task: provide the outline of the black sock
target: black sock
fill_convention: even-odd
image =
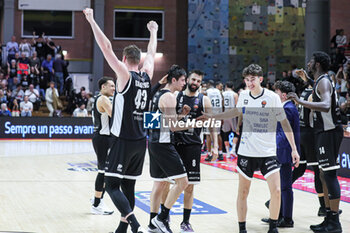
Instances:
[[[102,195],[101,194],[101,199],[103,199],[105,192],[105,188],[103,188]]]
[[[137,231],[140,226],[140,225],[137,220],[134,214],[131,214],[126,220],[128,221],[128,225],[129,223],[131,227],[133,233],[137,233]]]
[[[120,221],[119,225],[115,232],[116,233],[127,233],[128,223]]]
[[[94,197],[96,198],[94,198],[94,202],[93,206],[96,207],[100,204],[101,198]]]
[[[269,230],[271,230],[277,228],[277,224],[278,220],[272,220],[270,217],[269,222]]]
[[[245,230],[246,230],[246,222],[239,222],[239,229],[240,231]]]
[[[334,211],[331,211],[331,217],[335,222],[339,222],[339,210],[338,212]]]
[[[151,212],[150,214],[150,218],[149,225],[152,226],[154,225],[151,223],[151,221],[152,219],[158,215],[158,213]]]
[[[164,206],[164,207],[161,211],[161,212],[158,216],[159,219],[163,221],[167,219],[168,215],[169,215],[170,209],[169,209]]]
[[[325,206],[324,197],[322,196],[323,197],[318,197],[321,208],[325,208]]]
[[[164,204],[161,204],[161,212],[164,208]]]
[[[183,222],[188,223],[189,223],[190,216],[191,212],[191,209],[185,209],[184,207]]]

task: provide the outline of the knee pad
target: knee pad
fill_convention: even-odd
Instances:
[[[336,170],[332,170],[330,171],[324,171],[324,176],[326,183],[329,195],[329,198],[330,200],[339,199],[341,195],[340,185],[339,184],[336,173]]]

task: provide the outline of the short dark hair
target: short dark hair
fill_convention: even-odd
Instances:
[[[102,85],[106,84],[108,81],[112,81],[113,83],[113,78],[109,77],[103,77],[98,80],[98,86],[100,91],[102,89]]]
[[[249,75],[256,76],[263,76],[263,72],[261,66],[260,66],[256,64],[250,64],[249,66],[243,69],[242,76],[245,77]]]
[[[125,56],[127,61],[131,64],[136,65],[138,65],[140,63],[141,57],[141,50],[135,45],[130,45],[126,47],[125,47],[123,51],[123,56]]]
[[[200,76],[204,76],[205,73],[203,71],[196,69],[194,70],[192,70],[190,71],[188,76],[191,76],[193,73],[199,75]]]
[[[291,92],[295,92],[295,87],[291,82],[287,81],[277,81],[275,84],[275,90],[279,90],[283,93],[287,93],[286,94]]]
[[[216,86],[220,84],[224,84],[220,81],[217,81],[215,84]]]
[[[212,80],[209,80],[208,83],[208,85],[213,87],[215,84],[216,83]]]
[[[320,63],[322,70],[326,72],[329,70],[330,64],[330,58],[328,54],[324,52],[321,51],[317,51],[312,54],[314,55],[312,55],[315,61],[315,62]]]
[[[232,81],[227,81],[225,85],[226,85],[226,87],[233,89],[234,85]]]
[[[174,64],[174,66],[173,64],[168,72],[167,82],[170,83],[172,82],[172,78],[175,78],[177,81],[181,76],[185,76],[186,77],[187,75],[185,70],[179,66]]]

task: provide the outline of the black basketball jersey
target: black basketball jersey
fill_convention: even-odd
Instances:
[[[92,111],[92,117],[94,128],[94,132],[95,132],[101,135],[110,135],[109,118],[108,114],[107,112],[101,113],[98,111],[97,104],[98,99],[102,96],[101,95],[97,95],[99,96],[95,97],[95,100]]]
[[[129,71],[131,76],[124,89],[122,92],[118,92],[117,88],[114,96],[113,105],[111,132],[114,136],[129,140],[138,140],[146,137],[146,131],[143,126],[143,115],[144,111],[148,111],[149,102],[151,87],[151,82],[149,77],[147,73],[138,73],[133,71]]]
[[[331,86],[331,107],[329,111],[325,112],[315,111],[314,118],[314,127],[315,133],[322,132],[334,129],[337,125],[341,123],[340,118],[340,111],[339,107],[337,103],[337,99],[335,91],[335,89],[332,84],[332,82],[328,74],[324,74],[319,77],[316,82],[313,88],[313,102],[321,102],[321,99],[317,91],[318,85],[319,84],[321,80],[326,79],[329,81],[329,85]]]
[[[310,122],[310,120],[313,120],[310,117],[311,111],[310,109],[303,106],[304,105],[299,104],[298,107],[299,117],[300,127],[311,127]],[[310,95],[312,95],[313,89],[311,88],[306,88],[301,94],[300,99],[306,101],[309,99]]]
[[[162,123],[160,129],[150,129],[149,132],[149,141],[152,143],[173,143],[174,141],[174,135],[172,131],[171,132],[169,128],[164,128],[163,125]],[[152,112],[157,112],[162,113],[162,112],[159,107],[159,101],[161,96],[166,93],[170,92],[170,90],[165,89],[161,89],[155,94],[152,100],[152,104],[151,109]]]
[[[200,116],[201,116],[203,111],[204,111],[204,106],[203,95],[204,94],[200,93],[196,96],[188,96],[183,92],[179,92],[179,93],[177,97],[177,105],[176,109],[178,114],[180,114],[184,105],[188,105],[191,109],[191,110],[187,116],[183,119],[181,120],[185,121],[195,119]],[[184,144],[188,145],[193,144],[202,144],[201,135],[202,128],[191,128],[191,129],[180,131],[175,132],[175,143],[178,144]]]

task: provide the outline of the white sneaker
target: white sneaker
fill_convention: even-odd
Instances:
[[[157,219],[159,218],[157,216],[155,217],[151,220],[151,223],[156,227],[157,227],[158,230],[163,233],[173,233],[170,228],[169,225],[168,221],[167,220],[163,221]]]
[[[137,233],[147,233],[147,231],[141,227],[139,227],[137,231]]]
[[[103,200],[104,199],[101,199],[100,203],[96,208],[93,204],[91,207],[91,213],[97,215],[110,215],[114,213],[114,211],[113,210],[109,210],[106,206]]]

